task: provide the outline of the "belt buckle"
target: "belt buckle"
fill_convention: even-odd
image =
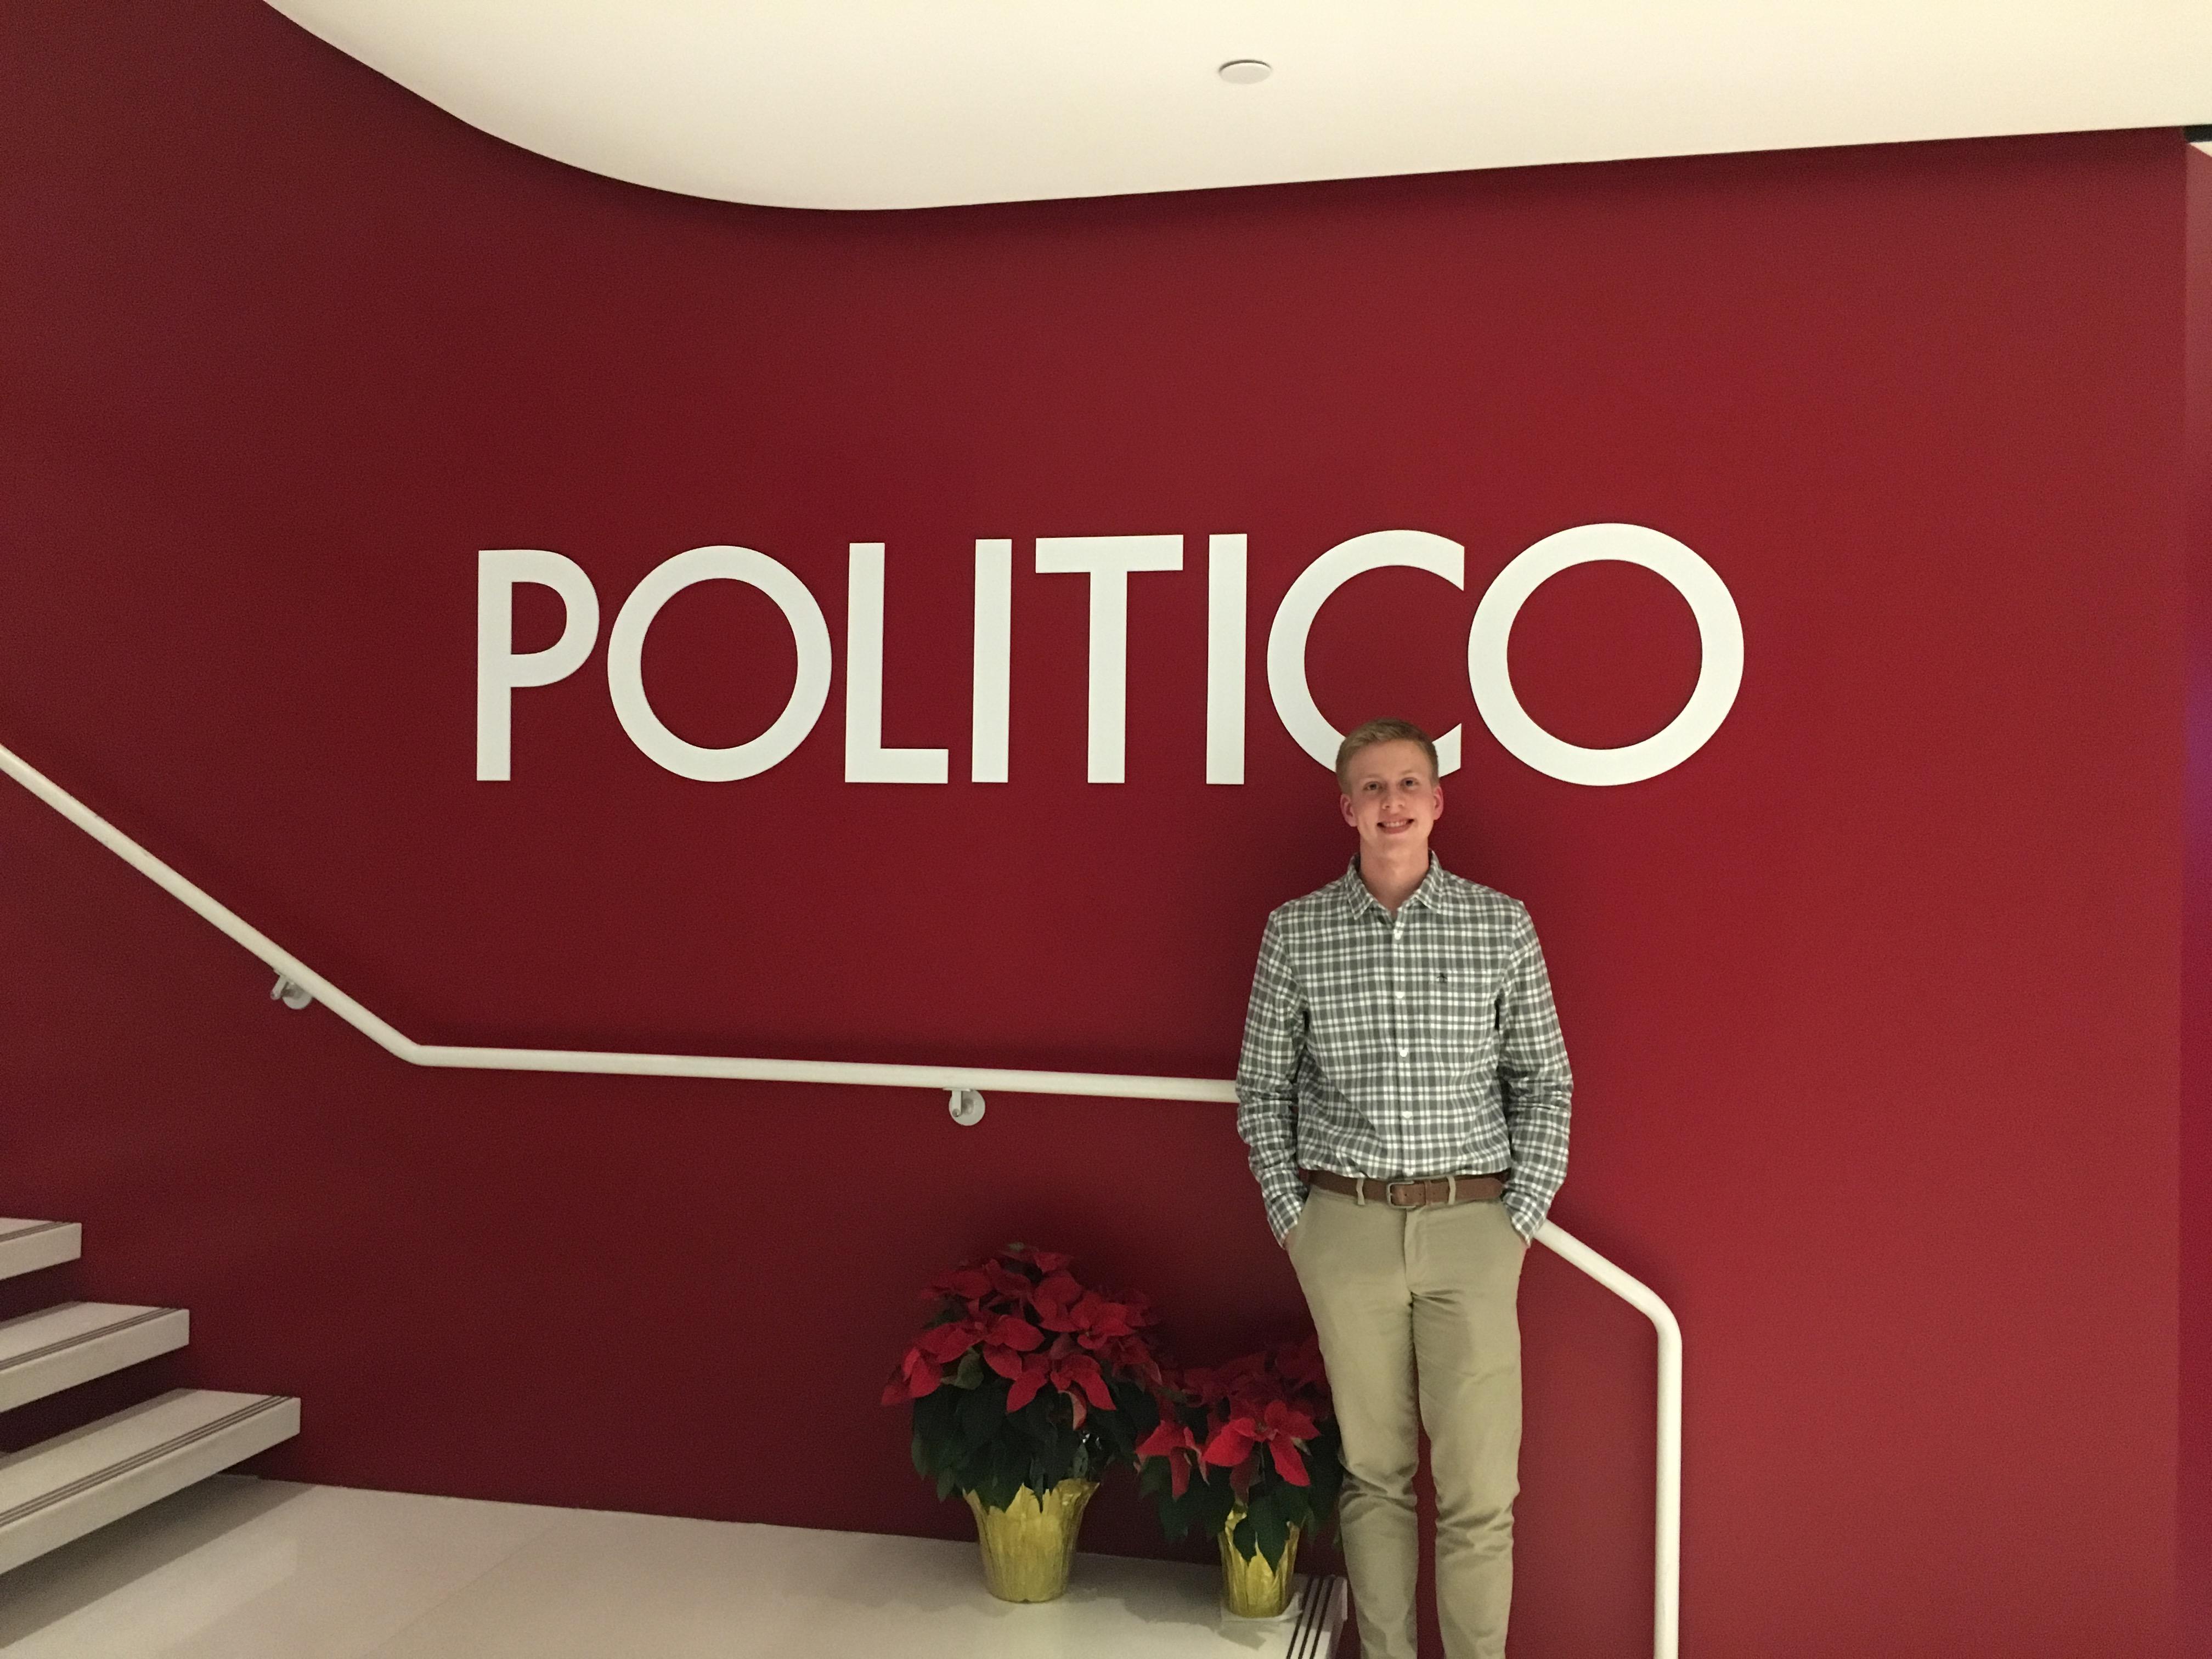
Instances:
[[[1425,1206],[1428,1201],[1425,1197],[1412,1202],[1401,1202],[1395,1195],[1398,1189],[1404,1187],[1425,1188],[1429,1183],[1424,1180],[1403,1179],[1384,1183],[1384,1201],[1389,1206],[1397,1210],[1406,1211]]]

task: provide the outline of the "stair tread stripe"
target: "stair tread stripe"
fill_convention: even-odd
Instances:
[[[157,1320],[163,1319],[183,1310],[171,1308],[149,1308],[135,1310],[130,1316],[88,1331],[78,1333],[41,1346],[16,1354],[0,1356],[0,1371],[39,1360]]]
[[[31,1498],[0,1513],[0,1531],[46,1509],[119,1478],[161,1458],[172,1455],[266,1412],[289,1403],[288,1396],[264,1396],[218,1419],[179,1433],[168,1439],[52,1491]]]
[[[1289,1649],[1294,1659],[1310,1659],[1318,1648],[1326,1613],[1328,1590],[1334,1586],[1334,1578],[1308,1575],[1300,1598],[1300,1607]]]
[[[61,1222],[30,1221],[0,1232],[0,1244],[40,1233],[63,1229],[75,1224]]]

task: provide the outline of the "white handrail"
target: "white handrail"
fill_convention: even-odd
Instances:
[[[941,1089],[955,1092],[982,1091],[1234,1103],[1236,1089],[1230,1081],[1153,1076],[852,1062],[786,1060],[613,1052],[484,1048],[420,1043],[405,1036],[94,812],[4,746],[0,746],[0,770],[277,973],[313,996],[387,1052],[413,1065],[441,1067],[623,1075],[649,1075]],[[1678,1659],[1683,1338],[1677,1320],[1662,1298],[1625,1271],[1548,1220],[1534,1238],[1646,1315],[1658,1337],[1658,1419],[1654,1659]]]

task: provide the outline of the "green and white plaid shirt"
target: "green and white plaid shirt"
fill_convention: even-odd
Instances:
[[[1541,952],[1525,907],[1505,895],[1445,872],[1432,854],[1428,874],[1394,917],[1365,888],[1356,857],[1344,877],[1271,913],[1261,943],[1237,1073],[1238,1126],[1277,1238],[1297,1220],[1305,1197],[1299,1167],[1382,1178],[1510,1170],[1504,1201],[1514,1226],[1526,1238],[1539,1231],[1566,1170],[1571,1076]]]

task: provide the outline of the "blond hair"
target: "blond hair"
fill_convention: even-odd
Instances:
[[[1441,775],[1436,747],[1427,734],[1411,722],[1397,719],[1379,719],[1364,722],[1345,735],[1338,750],[1334,770],[1342,793],[1350,794],[1347,769],[1353,757],[1361,750],[1378,744],[1401,741],[1415,743],[1429,763],[1432,781]]]

